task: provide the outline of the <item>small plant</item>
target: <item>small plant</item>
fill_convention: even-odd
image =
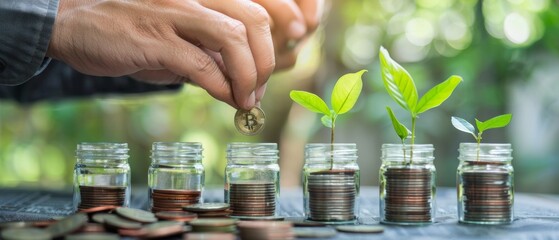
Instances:
[[[390,107],[386,108],[392,121],[394,129],[404,145],[405,141],[408,137],[412,146],[415,142],[415,133],[416,121],[420,114],[438,106],[448,99],[456,87],[463,79],[459,76],[453,75],[443,82],[435,86],[428,91],[420,98],[419,97],[415,84],[410,74],[404,68],[391,58],[387,50],[381,46],[379,53],[382,78],[386,89],[391,98],[403,108],[408,111],[411,117],[411,131],[397,119]],[[411,156],[409,163],[412,163]]]
[[[480,146],[482,138],[482,133],[487,130],[491,129],[500,128],[507,126],[510,122],[512,118],[512,114],[504,114],[492,118],[483,122],[477,119],[475,121],[478,131],[477,136],[475,133],[475,129],[473,125],[464,119],[458,117],[452,116],[451,121],[452,125],[457,129],[463,132],[470,133],[475,139],[477,143],[477,158],[479,161],[479,156]]]
[[[321,121],[323,125],[331,129],[331,143],[334,144],[334,133],[336,122],[338,116],[346,113],[353,108],[361,92],[363,83],[361,77],[366,70],[362,70],[355,73],[346,74],[338,79],[332,91],[331,98],[331,104],[332,108],[329,108],[323,99],[316,95],[310,92],[294,90],[290,92],[290,98],[297,103],[309,110],[323,115]],[[333,160],[331,163],[331,169],[333,165]]]

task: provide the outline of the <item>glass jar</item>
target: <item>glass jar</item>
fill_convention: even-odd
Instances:
[[[303,169],[304,210],[306,220],[324,222],[331,224],[344,224],[355,222],[358,217],[358,199],[360,188],[360,174],[359,167],[357,163],[357,151],[356,144],[343,144],[307,144],[305,147],[305,163]]]
[[[273,143],[230,143],[227,148],[227,165],[225,171],[225,179],[224,196],[225,202],[230,204],[231,215],[235,217],[250,217],[255,218],[277,216],[279,209],[279,176],[278,153],[277,144]]]
[[[394,144],[383,144],[382,149],[382,162],[379,173],[380,183],[379,182],[380,198],[380,218],[382,223],[404,225],[417,225],[430,224],[434,222],[436,210],[435,204],[436,184],[436,170],[433,163],[434,159],[433,153],[435,148],[430,144],[416,144],[412,145]]]
[[[484,224],[488,225],[499,224],[510,224],[514,219],[513,209],[514,199],[514,170],[512,164],[512,150],[510,144],[493,144],[461,143],[459,150],[459,158],[460,162],[457,171],[457,181],[458,209],[459,221],[463,223]]]
[[[108,143],[104,142],[96,143],[86,143],[78,143],[76,152],[77,160],[74,170],[74,190],[73,205],[76,211],[101,206],[129,206],[130,198],[130,176],[130,167],[128,163],[128,147],[127,143]]]
[[[182,207],[193,204],[203,202],[202,196],[202,192],[204,188],[204,180],[205,174],[202,162],[203,155],[202,154],[203,149],[201,143],[195,142],[155,142],[152,146],[151,164],[148,170],[149,204],[150,210],[154,212],[165,211],[182,211]]]

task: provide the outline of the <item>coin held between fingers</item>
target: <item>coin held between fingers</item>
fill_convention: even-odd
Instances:
[[[234,122],[237,129],[240,133],[246,135],[250,136],[255,135],[261,132],[264,127],[265,119],[266,118],[263,110],[259,107],[255,107],[250,110],[239,109],[236,113],[234,118]]]

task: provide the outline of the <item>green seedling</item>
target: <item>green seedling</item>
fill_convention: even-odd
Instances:
[[[414,82],[411,76],[404,68],[391,58],[387,50],[381,46],[379,53],[382,78],[385,87],[388,93],[396,103],[409,112],[411,119],[411,131],[396,118],[391,108],[387,107],[388,113],[392,121],[394,129],[404,145],[406,139],[410,137],[410,142],[413,146],[415,142],[415,135],[416,121],[420,114],[425,112],[438,106],[448,99],[458,85],[463,79],[459,76],[453,75],[443,82],[428,90],[420,99]],[[411,156],[409,163],[412,163]]]
[[[363,83],[361,77],[366,70],[362,70],[355,73],[346,74],[338,79],[332,91],[331,98],[331,104],[332,108],[328,107],[325,101],[315,94],[308,92],[294,90],[290,92],[290,98],[294,101],[310,111],[322,114],[321,121],[323,125],[331,129],[331,143],[334,144],[334,132],[338,116],[346,113],[352,109],[357,101],[362,89]],[[333,161],[331,164],[331,169],[333,166]]]
[[[481,121],[475,118],[475,121],[478,131],[476,135],[474,126],[466,120],[459,117],[452,116],[451,121],[452,125],[457,129],[463,132],[470,133],[475,139],[477,143],[478,148],[477,149],[477,158],[479,161],[479,156],[480,146],[482,138],[482,133],[487,130],[492,129],[498,128],[502,128],[508,125],[512,118],[512,114],[504,114],[492,118],[485,121]]]

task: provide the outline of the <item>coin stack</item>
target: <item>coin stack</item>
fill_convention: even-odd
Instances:
[[[462,184],[463,190],[462,195],[463,203],[464,221],[479,222],[510,222],[512,217],[512,209],[513,205],[512,198],[512,190],[509,183],[509,173],[487,172],[464,172],[462,175]]]
[[[275,215],[276,207],[276,185],[272,182],[268,183],[256,182],[251,183],[234,183],[230,184],[229,195],[230,210],[232,210],[232,216],[239,216],[262,217]]]
[[[417,223],[428,222],[432,222],[432,188],[431,184],[432,180],[432,172],[428,169],[394,168],[388,168],[384,174],[386,182],[385,191],[385,220],[389,222]]]
[[[355,171],[322,171],[311,173],[308,177],[308,182],[307,184],[309,196],[310,219],[317,221],[347,221],[354,220],[355,216],[354,210],[357,193]]]
[[[79,185],[80,197],[80,203],[77,210],[79,211],[95,207],[104,206],[123,206],[125,202],[126,192],[126,187],[108,186],[89,186]]]
[[[182,211],[182,207],[193,204],[199,203],[201,194],[201,191],[191,190],[182,190],[160,189],[153,189],[151,193],[152,203],[152,212],[169,211],[175,211],[179,212]]]
[[[289,222],[273,221],[242,221],[237,224],[239,232],[240,239],[281,239],[283,240],[294,239],[293,224]]]

